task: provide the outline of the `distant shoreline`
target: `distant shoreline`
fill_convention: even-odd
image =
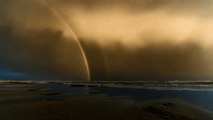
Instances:
[[[209,80],[199,81],[182,81],[177,80],[171,81],[89,81],[91,82],[84,81],[70,81],[52,80],[0,80],[0,85],[1,83],[16,84],[60,84],[69,85],[75,87],[85,86],[88,87],[107,87],[124,88],[147,89],[158,89],[163,90],[161,89],[172,90],[194,90],[213,91],[213,81]]]

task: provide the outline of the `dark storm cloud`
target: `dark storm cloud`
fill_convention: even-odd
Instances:
[[[15,71],[35,74],[44,78],[51,79],[69,79],[82,80],[86,79],[86,75],[84,63],[80,50],[78,46],[75,41],[71,38],[65,37],[62,28],[64,27],[60,20],[44,5],[39,2],[35,0],[0,0],[0,51],[0,65],[6,66]]]
[[[9,66],[13,70],[43,75],[47,77],[54,77],[62,79],[85,79],[85,69],[82,64],[83,62],[81,54],[78,47],[75,42],[65,40],[68,38],[64,38],[61,31],[57,31],[46,29],[39,31],[28,31],[26,35],[14,35],[11,28],[7,26],[0,26],[0,64]]]
[[[208,48],[211,47],[213,37],[211,33],[213,24],[211,18],[212,0],[46,0],[47,4],[42,4],[42,0],[0,0],[0,64],[9,67],[14,70],[44,76],[47,78],[68,79],[86,79],[85,64],[78,46],[74,40],[68,36],[70,32],[62,22],[67,22],[73,27],[85,49],[92,75],[92,80],[127,80],[164,79],[205,79],[213,77],[213,66],[212,61],[213,59],[212,50]],[[51,7],[60,13],[62,16],[56,14],[50,9]],[[209,18],[202,16],[206,14]]]
[[[155,79],[160,80],[167,79],[171,80],[178,79],[205,79],[213,77],[211,69],[206,62],[205,53],[203,49],[199,44],[191,43],[181,45],[167,44],[169,43],[156,44],[152,43],[133,51],[126,48],[121,44],[113,45],[107,48],[101,47],[97,44],[93,43],[84,43],[83,46],[85,48],[91,70],[92,78],[94,80],[138,80]],[[15,70],[42,75],[50,78],[67,79],[82,78],[83,73],[77,73],[80,71],[84,71],[79,61],[80,60],[78,55],[81,54],[78,50],[74,43],[68,43],[62,35],[62,31],[57,31],[46,29],[39,31],[28,31],[27,35],[21,36],[13,35],[11,27],[6,26],[0,28],[0,63],[9,66]]]
[[[156,80],[197,80],[208,79],[212,78],[212,68],[206,62],[205,54],[204,50],[200,45],[192,43],[188,43],[180,46],[178,46],[171,44],[150,44],[144,47],[140,48],[135,51],[128,50],[122,45],[118,44],[113,47],[109,48],[98,48],[96,45],[86,46],[88,56],[92,70],[93,79],[98,80],[102,80],[104,75],[104,79],[113,80],[145,80],[149,79]]]
[[[52,14],[50,10],[36,0],[0,0],[0,25],[10,25],[10,26],[14,31],[14,32],[18,31],[21,32],[21,30],[32,29],[41,29],[50,28],[55,29],[57,25],[58,21],[54,15]]]

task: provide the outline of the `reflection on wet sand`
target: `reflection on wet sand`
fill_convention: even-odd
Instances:
[[[58,85],[55,88],[54,85],[48,84],[44,85],[26,84],[8,84],[0,87],[0,116],[1,120],[26,120],[24,119],[31,120],[86,120],[84,119],[91,120],[131,120],[129,119],[137,120],[141,119],[146,120],[212,120],[213,118],[212,113],[209,112],[189,103],[179,99],[173,98],[168,98],[156,99],[148,101],[136,101],[127,96],[110,96],[106,94],[96,92],[98,93],[89,94],[89,88],[76,87],[71,89],[71,87],[67,85]]]

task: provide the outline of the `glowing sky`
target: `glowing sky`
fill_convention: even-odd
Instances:
[[[212,0],[159,0],[156,3],[156,0],[123,0],[125,1],[117,0],[103,0],[99,1],[93,0],[92,1],[88,0],[77,1],[73,0],[69,1],[65,0],[55,0],[48,2],[53,6],[59,10],[60,12],[74,28],[79,37],[106,45],[111,43],[118,42],[128,46],[133,47],[146,44],[146,42],[170,42],[174,43],[193,42],[198,42],[199,44],[206,45],[212,44],[212,39],[213,37],[211,33],[213,26],[211,9],[212,7]]]
[[[85,64],[85,59],[75,40],[75,35],[79,39],[85,52],[92,78],[96,80],[125,80],[158,79],[213,79],[213,57],[212,53],[213,39],[213,11],[212,13],[213,4],[213,0],[44,0],[15,0],[11,1],[5,0],[0,0],[0,64],[9,66],[11,68],[16,68],[23,72],[47,76],[51,76],[55,75],[62,79],[78,79],[80,80],[87,79]]]

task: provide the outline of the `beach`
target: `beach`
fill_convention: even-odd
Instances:
[[[47,85],[21,84],[8,84],[0,87],[0,116],[1,120],[66,120],[106,120],[131,120],[129,119],[139,120],[143,119],[144,120],[212,120],[213,118],[212,113],[195,105],[180,99],[176,98],[168,98],[156,99],[144,101],[136,101],[128,96],[110,96],[103,93],[91,94],[81,91],[84,95],[77,94],[75,95],[70,94],[70,92],[65,92],[70,86],[63,86],[64,92],[59,89],[54,90],[53,87],[47,87],[52,85]],[[78,91],[80,91],[80,88],[74,88]]]

